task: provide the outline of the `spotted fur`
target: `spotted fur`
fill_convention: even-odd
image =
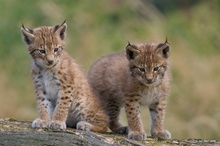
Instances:
[[[33,121],[32,126],[34,128],[43,128],[62,129],[66,129],[66,126],[74,127],[80,130],[88,130],[100,132],[104,132],[107,131],[107,117],[101,104],[100,100],[95,96],[90,87],[87,80],[81,71],[79,67],[71,57],[67,53],[64,49],[64,40],[66,33],[67,26],[65,21],[61,25],[57,25],[53,27],[49,27],[45,26],[32,29],[27,29],[22,25],[21,31],[23,36],[24,40],[28,46],[28,51],[32,59],[32,67],[31,71],[33,80],[35,85],[37,105],[38,105],[39,118]]]
[[[103,57],[93,64],[88,74],[89,82],[98,96],[102,101],[109,118],[109,127],[113,132],[123,134],[128,133],[128,138],[138,140],[145,140],[146,136],[140,114],[140,105],[148,106],[151,117],[151,136],[155,137],[170,138],[171,134],[163,128],[165,110],[167,101],[166,101],[169,91],[169,64],[168,60],[170,49],[168,42],[163,43],[158,44],[152,43],[134,45],[128,44],[125,51]],[[120,108],[125,106],[126,116],[127,114],[128,127],[122,125],[119,121]]]

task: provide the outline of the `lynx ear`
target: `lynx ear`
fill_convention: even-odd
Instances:
[[[23,24],[22,25],[21,30],[23,38],[23,39],[26,43],[28,45],[32,44],[34,42],[35,36],[33,35],[33,31],[34,30],[25,28]]]
[[[54,28],[54,33],[55,33],[59,36],[61,40],[64,40],[66,35],[66,30],[67,28],[66,19],[62,24],[58,25],[57,24]]]
[[[162,43],[157,46],[156,52],[160,54],[161,55],[163,56],[161,57],[168,58],[170,54],[170,46],[167,40],[167,38],[165,42],[166,43]]]
[[[132,45],[131,45],[129,41],[128,44],[126,47],[126,52],[128,60],[130,60],[134,59],[138,56],[140,52],[137,47],[138,46]]]

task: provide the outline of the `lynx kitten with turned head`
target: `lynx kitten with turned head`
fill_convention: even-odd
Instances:
[[[128,138],[138,140],[145,140],[146,136],[140,114],[140,105],[148,106],[151,117],[151,128],[150,132],[152,137],[159,137],[167,139],[171,138],[171,134],[163,127],[165,113],[165,109],[167,102],[166,100],[169,92],[169,64],[168,59],[170,52],[170,47],[167,41],[164,43],[158,43],[160,44],[151,43],[134,45],[128,44],[125,51],[104,57],[97,61],[91,68],[88,75],[89,82],[98,96],[102,101],[109,119],[109,127],[113,132],[123,134],[128,134]],[[128,123],[128,127],[122,126],[119,120],[119,114],[122,106],[125,106],[125,109]]]
[[[53,27],[48,27],[44,26],[33,29],[27,29],[22,25],[21,31],[23,36],[24,40],[28,46],[28,51],[32,59],[32,67],[31,71],[33,80],[35,84],[37,105],[38,105],[39,118],[33,121],[32,126],[34,128],[66,129],[66,126],[71,127],[75,127],[80,130],[103,132],[107,131],[107,117],[99,99],[92,91],[85,76],[84,76],[79,67],[75,62],[67,53],[64,49],[64,42],[67,26],[65,20],[61,25],[57,25]]]

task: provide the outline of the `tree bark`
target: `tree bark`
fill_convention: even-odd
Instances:
[[[199,145],[220,145],[220,143],[213,140],[192,139],[184,140],[175,140],[153,139],[148,137],[146,141],[136,141],[127,139],[127,136],[123,135],[119,135],[111,133],[103,133],[105,134],[77,130],[68,128],[68,129],[64,131],[45,129],[35,129],[31,128],[31,122],[23,121],[19,121],[8,118],[0,119],[0,145],[7,146],[82,146],[113,146],[111,145],[120,146],[134,146],[157,145],[192,145],[190,144]]]

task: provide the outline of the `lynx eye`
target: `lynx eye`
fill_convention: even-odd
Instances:
[[[153,71],[155,72],[159,70],[159,67],[154,67]]]
[[[58,52],[59,48],[54,48],[54,52]]]
[[[46,51],[44,50],[40,50],[38,51],[42,54],[46,54]]]
[[[139,68],[138,67],[139,71],[144,72],[145,72],[145,68]]]

